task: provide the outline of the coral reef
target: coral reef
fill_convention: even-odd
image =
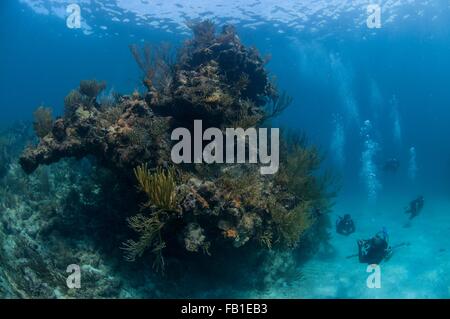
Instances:
[[[48,233],[67,226],[70,220],[77,220],[74,224],[85,232],[84,218],[92,218],[88,226],[101,228],[88,242],[101,248],[119,264],[124,251],[128,267],[147,265],[147,258],[139,258],[149,253],[154,269],[174,275],[179,264],[188,267],[222,262],[231,264],[242,253],[250,264],[260,259],[271,259],[276,252],[290,253],[295,249],[311,253],[327,240],[328,216],[331,194],[327,192],[330,183],[318,177],[321,158],[316,149],[301,141],[284,137],[280,169],[275,175],[261,175],[257,164],[170,165],[171,129],[181,126],[192,129],[194,119],[202,119],[204,127],[245,127],[270,125],[269,120],[279,115],[293,100],[284,93],[278,93],[265,68],[265,62],[254,48],[244,47],[232,26],[225,26],[219,34],[210,20],[191,25],[194,37],[183,44],[174,61],[170,49],[132,46],[131,51],[143,73],[144,93],[109,97],[105,103],[98,96],[106,85],[95,81],[84,81],[65,98],[65,116],[56,119],[35,145],[26,147],[18,161],[26,174],[15,172],[16,182],[26,184],[38,179],[41,191],[49,198],[57,182],[54,177],[60,165],[79,165],[85,161],[89,164],[88,175],[60,182],[71,187],[59,190],[58,200],[49,205],[51,225],[42,226]],[[88,195],[76,190],[80,182],[84,184]],[[58,162],[48,167],[53,170],[50,176],[43,166]],[[239,271],[234,266],[229,268],[236,276]],[[115,208],[106,198],[114,198]],[[98,244],[109,237],[109,243]],[[97,192],[93,191],[93,185],[98,185]]]
[[[0,296],[4,298],[50,298],[73,297],[85,298],[119,296],[120,280],[112,274],[111,264],[107,265],[98,254],[99,242],[108,241],[108,236],[102,229],[114,229],[114,222],[93,218],[92,216],[107,216],[102,210],[111,214],[111,199],[105,200],[106,193],[98,190],[106,188],[100,182],[100,173],[84,160],[79,162],[71,160],[63,161],[50,167],[39,167],[33,175],[26,175],[17,163],[18,156],[23,148],[34,140],[31,125],[18,124],[0,131],[0,140],[9,142],[2,144],[3,151],[8,155],[9,164],[0,180]],[[67,266],[74,263],[79,264],[84,272],[83,284],[86,290],[71,290],[66,287]],[[88,233],[99,234],[98,239],[86,237]]]
[[[93,155],[107,166],[117,170],[132,169],[144,161],[157,164],[163,159],[167,160],[163,153],[169,152],[168,132],[165,128],[170,120],[166,117],[156,117],[144,100],[125,96],[121,97],[118,105],[111,108],[101,109],[90,103],[84,103],[82,99],[74,102],[73,94],[78,97],[80,93],[71,92],[66,100],[70,100],[70,104],[66,104],[66,117],[56,119],[50,134],[40,141],[37,147],[27,148],[20,160],[21,165],[27,173],[31,173],[41,164],[49,164],[57,161],[64,157],[72,157],[81,158],[89,155]]]

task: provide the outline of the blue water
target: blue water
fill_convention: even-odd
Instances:
[[[341,177],[341,188],[332,213],[333,220],[339,215],[350,213],[357,220],[357,232],[348,238],[333,234],[332,242],[337,254],[334,259],[313,258],[306,266],[306,282],[275,289],[262,295],[274,297],[354,297],[358,298],[397,297],[450,297],[450,251],[446,242],[450,228],[450,5],[448,1],[374,1],[382,5],[381,29],[369,29],[365,24],[367,1],[285,1],[245,0],[175,1],[57,1],[9,0],[0,3],[2,27],[0,34],[0,125],[4,126],[20,120],[31,120],[33,109],[42,104],[53,107],[55,114],[62,114],[64,96],[83,79],[107,80],[108,88],[120,92],[131,92],[140,86],[139,72],[127,46],[133,43],[166,41],[176,44],[190,36],[185,20],[213,18],[219,25],[228,22],[235,24],[242,43],[256,46],[262,54],[271,54],[269,70],[277,79],[277,84],[294,98],[293,104],[276,121],[277,125],[304,131],[310,140],[326,154],[326,166],[332,168]],[[384,226],[388,228],[393,242],[411,241],[411,246],[401,249],[383,268],[383,285],[381,289],[367,289],[365,265],[343,258],[355,251],[355,239],[369,237]],[[409,228],[403,228],[406,218],[402,208],[417,195],[425,196],[425,209]],[[67,29],[65,7],[72,2],[81,5],[82,29]],[[387,173],[380,168],[388,158],[397,158],[401,165],[397,173]],[[410,150],[413,146],[416,154],[413,165]]]

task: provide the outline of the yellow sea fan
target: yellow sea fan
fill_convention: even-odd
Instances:
[[[140,189],[147,194],[150,202],[159,208],[165,210],[172,210],[176,209],[177,203],[175,173],[173,168],[165,169],[158,167],[154,173],[151,173],[146,164],[142,164],[134,169],[134,173],[138,182]]]

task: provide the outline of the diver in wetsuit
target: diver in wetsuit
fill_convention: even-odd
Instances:
[[[385,162],[383,166],[383,170],[386,172],[390,172],[394,173],[397,172],[400,166],[400,164],[399,160],[395,158],[391,158]]]
[[[406,208],[405,212],[406,214],[410,214],[409,218],[410,220],[416,217],[420,213],[423,208],[424,204],[424,200],[423,196],[420,196],[414,200],[410,202],[409,206]]]
[[[336,232],[342,235],[348,236],[349,235],[354,232],[355,232],[355,225],[350,215],[346,213],[343,217],[339,216],[336,222]]]
[[[392,253],[392,249],[389,245],[389,238],[386,230],[384,229],[378,233],[370,239],[364,240],[358,240],[358,255],[360,263],[374,264],[378,264],[384,259],[389,257]]]

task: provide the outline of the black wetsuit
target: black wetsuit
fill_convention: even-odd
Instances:
[[[337,221],[336,222],[336,232],[343,235],[349,235],[354,232],[355,232],[355,225],[353,221],[349,215],[345,215],[344,217],[339,217]]]
[[[423,208],[424,204],[424,200],[422,196],[419,197],[411,202],[408,209],[407,209],[405,213],[410,215],[409,219],[412,219],[418,215]]]
[[[387,236],[383,233],[379,233],[372,238],[367,240],[358,240],[358,255],[360,263],[374,264],[378,264],[390,253],[391,249],[388,243]]]

